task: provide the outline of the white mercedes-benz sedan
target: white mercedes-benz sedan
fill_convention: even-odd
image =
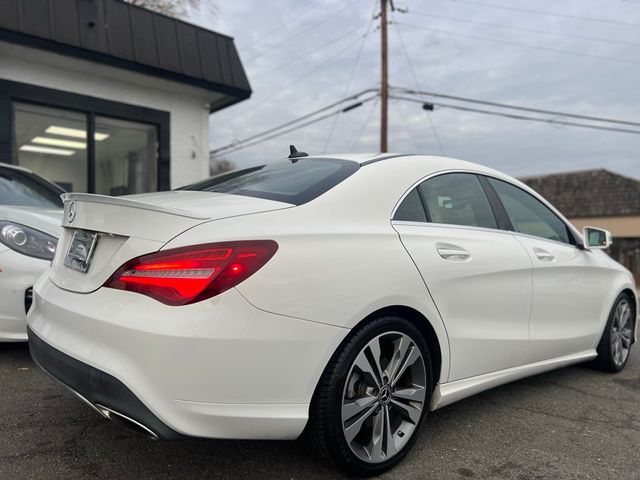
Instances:
[[[60,224],[63,206],[60,196],[65,190],[26,169],[0,162],[0,342],[27,341],[27,327],[26,316],[32,302],[32,286],[39,276],[48,268],[53,256],[61,229]]]
[[[294,439],[306,430],[319,451],[351,474],[376,475],[401,461],[415,441],[427,412],[500,384],[578,362],[593,361],[609,373],[623,370],[636,336],[637,297],[632,275],[602,251],[612,241],[607,231],[594,228],[579,233],[556,209],[518,180],[483,166],[444,157],[415,155],[357,155],[309,157],[297,152],[287,159],[224,174],[174,191],[115,198],[88,194],[66,194],[62,233],[51,269],[37,281],[28,321],[31,353],[37,363],[104,416],[154,438]]]

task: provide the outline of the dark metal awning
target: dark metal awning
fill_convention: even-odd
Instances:
[[[117,0],[0,0],[0,40],[26,45],[175,81],[199,87],[210,91],[211,111],[215,111],[250,97],[251,89],[232,38]]]

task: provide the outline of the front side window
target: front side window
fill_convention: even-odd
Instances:
[[[497,225],[491,206],[476,175],[464,173],[452,173],[437,176],[425,181],[419,186],[426,202],[427,208],[431,221],[435,223],[461,225],[496,229]]]
[[[200,182],[180,188],[179,190],[187,190],[217,192],[262,198],[299,205],[312,200],[344,180],[359,168],[359,164],[349,161],[330,159],[305,158],[292,161],[282,161],[256,167],[239,170],[216,176]]]
[[[568,229],[564,222],[539,200],[523,190],[503,181],[489,178],[489,182],[496,192],[506,211],[512,224],[514,231],[551,240],[567,243],[571,243]]]

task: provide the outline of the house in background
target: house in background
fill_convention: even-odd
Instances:
[[[0,2],[0,161],[24,166],[72,191],[117,195],[169,189],[204,178],[209,174],[209,114],[250,97],[251,90],[232,38],[116,0],[7,0]]]
[[[604,169],[598,169],[525,178],[521,180],[546,198],[557,208],[580,230],[587,226],[601,227],[610,231],[614,238],[610,253],[612,257],[621,263],[633,273],[637,282],[640,282],[640,181],[617,174]]]

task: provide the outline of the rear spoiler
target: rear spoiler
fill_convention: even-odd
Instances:
[[[208,217],[195,214],[190,211],[168,207],[154,205],[132,199],[95,194],[79,193],[64,193],[60,196],[64,204],[64,213],[62,226],[67,226],[70,224],[69,220],[71,216],[70,211],[75,202],[87,203],[104,204],[115,206],[126,207],[162,213],[197,220],[207,220]]]

